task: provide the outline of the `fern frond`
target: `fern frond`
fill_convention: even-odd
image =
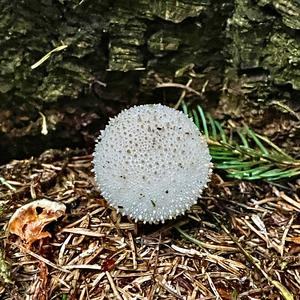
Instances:
[[[270,181],[285,179],[300,175],[300,161],[293,158],[268,139],[268,138],[256,133],[247,126],[236,129],[229,135],[220,122],[214,119],[209,113],[205,113],[199,104],[196,108],[189,108],[183,101],[182,108],[185,113],[194,120],[195,124],[203,133],[207,140],[212,158],[215,168],[225,170],[229,177],[237,179],[250,180],[264,179]]]

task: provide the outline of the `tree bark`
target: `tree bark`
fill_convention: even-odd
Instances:
[[[92,147],[95,134],[105,123],[108,117],[115,114],[123,108],[138,103],[161,102],[175,104],[183,90],[175,88],[157,88],[158,83],[175,82],[185,85],[191,79],[191,88],[200,92],[200,96],[189,92],[186,96],[191,102],[200,103],[208,109],[215,109],[231,116],[244,117],[251,123],[271,123],[271,118],[265,118],[270,112],[282,110],[294,135],[299,131],[299,104],[300,76],[299,1],[276,0],[272,1],[229,0],[225,1],[193,0],[144,0],[128,1],[122,0],[110,1],[83,0],[79,1],[51,0],[38,1],[34,0],[14,1],[2,0],[0,6],[0,67],[1,71],[0,84],[1,111],[0,116],[0,151],[5,154],[2,160],[34,155],[48,148],[75,147]],[[49,57],[36,68],[30,68],[45,55],[60,46],[66,46],[63,50],[53,51]]]
[[[236,0],[233,15],[228,19],[226,31],[230,42],[226,45],[228,62],[224,76],[223,97],[220,103],[227,114],[241,116],[254,126],[260,126],[265,134],[277,139],[278,144],[282,140],[282,146],[289,147],[293,141],[293,154],[299,157],[300,134],[300,104],[299,100],[300,92],[300,41],[299,37],[300,23],[300,2],[296,0],[289,1],[285,0]]]

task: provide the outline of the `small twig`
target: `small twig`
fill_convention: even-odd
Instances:
[[[80,264],[76,265],[68,265],[64,266],[64,269],[68,270],[71,269],[83,269],[100,270],[100,272],[103,268],[102,266],[94,264],[95,265],[83,264]]]
[[[222,299],[215,286],[209,275],[209,273],[207,273],[206,276],[208,280],[210,286],[213,292],[216,297],[217,300],[222,300]]]
[[[188,91],[184,89],[181,94],[179,99],[174,107],[176,109],[178,109],[180,106],[182,102],[183,101],[186,94],[186,91]],[[192,83],[193,79],[189,79],[189,80],[185,86],[188,87],[190,87],[191,83]]]
[[[137,268],[136,252],[136,248],[135,245],[134,240],[131,233],[129,231],[128,235],[129,239],[129,245],[131,249],[132,256],[133,266],[133,270],[136,270]]]
[[[288,232],[289,231],[294,220],[294,216],[292,216],[290,220],[286,226],[283,234],[281,243],[280,248],[281,248],[280,251],[281,249],[280,253],[282,257],[284,253],[284,248],[286,240],[286,239]]]
[[[175,229],[184,237],[188,240],[199,246],[206,251],[205,249],[207,248],[208,249],[221,251],[232,252],[236,252],[238,249],[234,247],[224,246],[218,245],[214,245],[207,243],[202,242],[197,239],[196,239],[189,235],[179,227],[176,226]]]
[[[123,300],[123,297],[122,297],[117,289],[117,288],[114,282],[112,276],[111,278],[111,274],[107,271],[105,273],[107,277],[111,287],[114,293],[114,294],[118,300]]]
[[[160,83],[156,85],[156,88],[167,88],[165,87],[174,88],[178,88],[186,90],[189,92],[193,93],[201,97],[202,96],[201,93],[200,93],[192,88],[188,86],[182,84],[176,83]]]
[[[64,268],[58,266],[53,263],[47,259],[43,257],[24,247],[20,245],[18,245],[14,244],[18,247],[25,253],[28,254],[33,257],[40,261],[41,261],[55,269],[59,270],[59,271],[67,273],[71,273],[70,271]]]
[[[105,237],[105,234],[103,233],[101,233],[87,229],[83,228],[65,228],[61,230],[61,232],[65,232],[70,233],[83,235],[87,236],[96,237]]]
[[[161,276],[158,276],[158,278],[156,278],[156,280],[159,284],[159,285],[165,289],[176,298],[180,300],[185,300],[186,298],[179,294],[177,290]]]
[[[16,191],[16,188],[12,186],[9,182],[5,180],[6,179],[1,176],[0,177],[0,184],[2,184],[9,188],[10,190],[15,191]]]
[[[299,212],[300,212],[300,203],[299,203],[285,194],[284,192],[280,192],[279,195],[280,197],[293,206],[294,206],[295,209]]]

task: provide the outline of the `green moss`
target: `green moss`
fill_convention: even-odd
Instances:
[[[300,29],[300,2],[297,0],[292,0],[294,1],[288,0],[274,0],[276,1],[272,1],[272,3],[274,7],[278,12],[278,13],[282,15],[282,20],[285,25],[293,29]]]
[[[7,283],[12,283],[10,271],[10,268],[8,264],[5,260],[4,255],[2,250],[0,248],[0,280],[4,281],[4,283],[9,284]]]
[[[299,57],[300,49],[300,41],[289,36],[287,34],[278,32],[273,34],[270,38],[268,45],[263,49],[264,57],[262,61],[262,66],[269,71],[273,79],[276,84],[285,84],[289,83],[292,84],[293,88],[300,91],[300,55]]]

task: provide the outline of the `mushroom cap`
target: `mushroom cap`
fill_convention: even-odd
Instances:
[[[183,113],[172,108],[158,104],[137,106],[124,110],[114,118],[110,120],[104,131],[101,132],[96,144],[93,161],[96,181],[100,188],[103,196],[115,208],[133,219],[151,223],[163,222],[182,214],[194,204],[209,179],[210,172],[210,157],[207,144],[194,123]]]

